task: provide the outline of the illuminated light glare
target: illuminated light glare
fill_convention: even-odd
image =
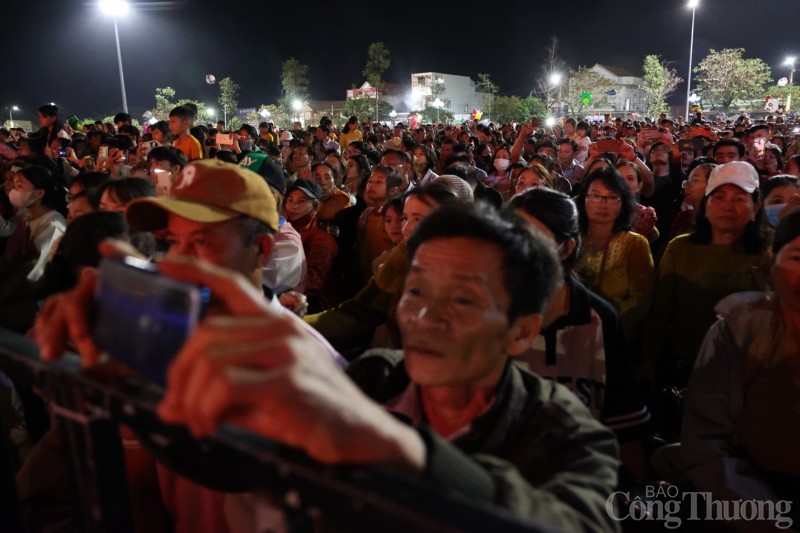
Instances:
[[[784,65],[789,66],[793,66],[796,61],[797,58],[793,56],[789,57],[788,56],[785,60]]]
[[[546,119],[545,123],[547,127],[551,127],[555,126],[556,122],[555,118],[551,117],[550,117]]]
[[[105,14],[113,16],[120,16],[124,15],[128,12],[129,8],[128,2],[121,0],[103,0],[98,3],[100,8]]]
[[[562,77],[560,73],[552,73],[550,77],[550,81],[551,85],[558,85],[561,81]]]
[[[688,7],[695,9],[699,4],[699,0],[690,0],[688,4]]]
[[[303,110],[302,109],[303,107],[303,103],[299,100],[294,100],[292,105],[294,110],[297,111]]]
[[[158,121],[159,120],[155,117],[153,117],[148,120],[148,124],[153,125],[157,123]]]

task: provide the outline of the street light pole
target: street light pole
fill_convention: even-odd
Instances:
[[[692,18],[691,31],[690,44],[689,63],[687,79],[687,94],[686,101],[685,120],[688,124],[689,120],[690,103],[689,100],[691,92],[692,57],[693,53],[694,28],[695,24],[695,15],[696,9],[699,3],[699,0],[690,0],[689,5],[692,9]]]
[[[13,115],[13,111],[19,111],[19,110],[18,106],[14,105],[9,107],[9,116],[10,128],[14,128]]]
[[[121,53],[121,49],[118,28],[117,18],[127,12],[129,7],[127,2],[123,0],[103,0],[98,4],[103,12],[113,17],[119,71],[123,108],[123,112],[128,113],[128,109],[125,86]]]
[[[788,114],[791,109],[791,99],[793,87],[793,75],[795,71],[795,67],[796,57],[790,57],[786,59],[785,64],[790,66],[790,74],[788,83],[789,89],[787,100],[786,108],[785,112]]]

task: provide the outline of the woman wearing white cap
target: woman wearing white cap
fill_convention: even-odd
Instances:
[[[766,264],[766,242],[761,229],[762,212],[759,194],[758,172],[749,163],[737,161],[718,166],[712,170],[698,214],[694,233],[674,238],[668,245],[659,267],[653,307],[646,326],[643,350],[644,377],[652,384],[684,386],[704,336],[715,319],[714,306],[723,298],[734,292],[763,289],[766,279],[760,267]]]

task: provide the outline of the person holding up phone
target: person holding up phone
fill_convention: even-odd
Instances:
[[[173,183],[169,197],[136,199],[127,206],[126,219],[132,229],[140,231],[163,231],[169,246],[165,258],[175,264],[194,264],[196,259],[202,259],[211,272],[234,272],[228,283],[214,286],[206,315],[224,320],[222,315],[237,314],[252,315],[270,312],[306,335],[306,340],[315,346],[314,357],[327,358],[332,366],[345,366],[345,362],[323,337],[293,314],[282,309],[271,288],[262,285],[263,270],[274,244],[274,235],[278,228],[278,213],[276,200],[264,178],[246,168],[216,160],[203,160],[189,164]],[[138,479],[141,484],[129,485],[130,494],[152,496],[155,487],[160,508],[133,508],[134,526],[158,513],[167,512],[176,533],[228,531],[223,505],[226,495],[196,485],[156,462],[133,442],[126,442],[126,452],[137,459],[140,467],[130,479]],[[94,308],[93,297],[98,275],[90,271],[85,274],[78,293],[58,295],[47,301],[39,316],[38,337],[43,343],[43,356],[54,358],[60,355],[60,349],[53,344],[78,328],[86,328],[86,334],[73,340],[86,366],[97,365],[102,356],[91,336],[91,326],[86,320]],[[248,299],[230,302],[222,299],[225,293],[249,294]],[[113,374],[113,365],[106,365],[107,370]]]

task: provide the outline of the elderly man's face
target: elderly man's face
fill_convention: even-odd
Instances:
[[[236,219],[215,223],[205,223],[192,221],[174,214],[170,213],[166,229],[166,239],[169,246],[166,257],[184,256],[200,258],[218,266],[230,269],[250,277],[260,265],[262,255],[266,250],[265,257],[269,254],[271,246],[264,247],[264,239],[271,241],[271,237],[264,236],[262,240],[246,246],[243,239],[242,222]]]
[[[406,369],[412,381],[423,387],[452,386],[494,387],[497,383],[506,363],[516,326],[509,323],[508,314],[511,298],[502,282],[502,251],[498,246],[468,238],[460,237],[435,239],[423,243],[417,250],[406,279],[404,292],[397,311],[398,322],[403,338]]]

